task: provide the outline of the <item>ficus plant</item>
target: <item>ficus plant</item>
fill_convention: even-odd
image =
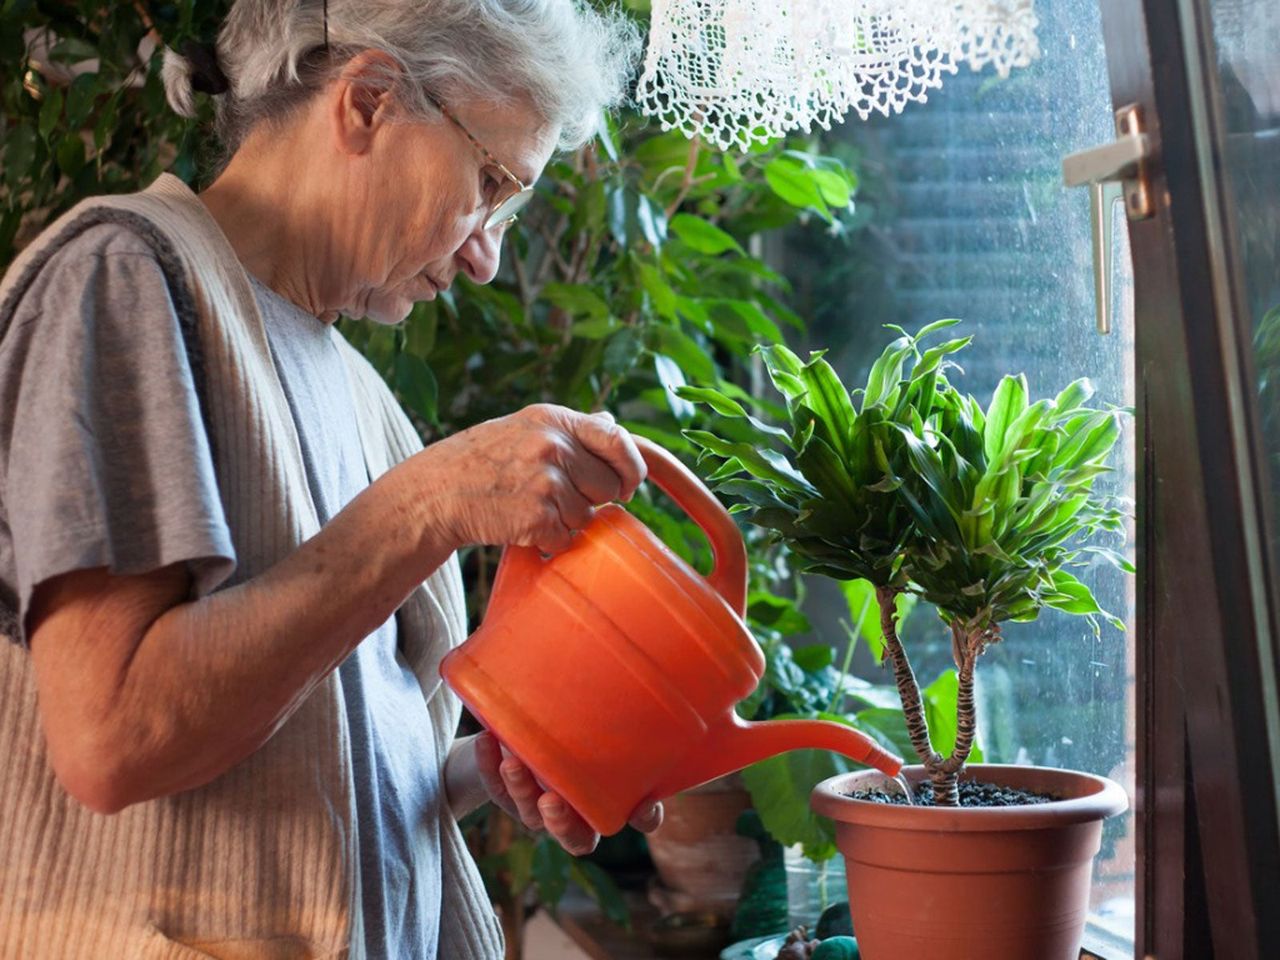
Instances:
[[[1076,380],[1054,398],[1031,401],[1024,376],[1004,376],[986,408],[950,383],[954,357],[970,344],[968,336],[925,345],[959,322],[943,319],[912,335],[901,330],[872,366],[865,386],[850,392],[820,352],[804,361],[782,345],[764,347],[761,354],[774,386],[785,400],[787,423],[781,427],[752,416],[740,403],[709,386],[679,390],[686,399],[709,406],[720,416],[718,431],[688,430],[719,492],[735,501],[733,508],[786,545],[799,568],[845,581],[866,580],[878,601],[884,657],[892,667],[912,747],[929,777],[935,804],[958,804],[958,780],[975,744],[974,673],[983,651],[1000,640],[1002,623],[1033,620],[1047,607],[1124,627],[1100,607],[1089,588],[1070,572],[1096,555],[1132,573],[1125,558],[1098,542],[1105,533],[1123,534],[1126,515],[1120,504],[1094,491],[1120,435],[1122,411],[1088,406],[1094,392],[1087,380]],[[958,679],[954,739],[945,752],[934,747],[917,677],[898,634],[898,601],[908,594],[932,605],[948,628]]]
[[[0,149],[4,154],[0,182],[0,264],[7,264],[15,252],[53,218],[85,196],[136,190],[167,169],[191,183],[218,152],[217,144],[201,132],[208,128],[177,116],[168,108],[160,74],[162,45],[178,46],[186,39],[211,38],[230,4],[229,0],[105,3],[100,0],[5,0],[0,3]],[[212,115],[206,103],[204,121]]]

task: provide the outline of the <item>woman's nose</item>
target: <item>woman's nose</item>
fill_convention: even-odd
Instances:
[[[482,223],[468,238],[458,252],[463,270],[471,281],[478,284],[486,284],[493,280],[497,272],[500,260],[502,239],[505,230],[501,227],[485,230]]]

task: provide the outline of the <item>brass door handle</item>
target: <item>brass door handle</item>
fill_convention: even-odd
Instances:
[[[1111,143],[1068,155],[1063,160],[1063,175],[1066,186],[1088,186],[1090,190],[1090,210],[1095,289],[1097,330],[1102,334],[1110,333],[1112,328],[1111,307],[1113,258],[1112,253],[1113,232],[1112,215],[1115,201],[1124,197],[1126,212],[1130,220],[1141,220],[1153,215],[1147,167],[1152,154],[1150,139],[1143,130],[1138,106],[1130,105],[1116,111],[1117,139]]]

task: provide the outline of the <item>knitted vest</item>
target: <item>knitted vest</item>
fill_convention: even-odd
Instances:
[[[115,816],[94,815],[69,797],[54,780],[38,722],[31,658],[21,646],[0,635],[0,753],[6,768],[0,778],[0,958],[184,960],[211,957],[239,960],[357,959],[363,948],[348,945],[358,905],[350,742],[339,675],[334,671],[263,747],[205,787],[132,806]],[[256,576],[295,549],[319,529],[297,436],[247,274],[205,206],[178,178],[165,174],[143,193],[85,200],[53,224],[17,258],[0,285],[0,340],[8,328],[19,300],[47,259],[72,237],[103,221],[125,223],[150,243],[165,273],[188,347],[241,578]],[[439,763],[448,756],[461,706],[437,675],[441,657],[465,637],[465,608],[457,559],[451,559],[413,593],[397,614],[401,642],[427,702]],[[453,814],[440,810],[443,897],[439,954],[441,960],[495,960],[503,955],[502,933]],[[343,343],[366,463],[372,479],[421,448],[419,438],[376,372],[354,349]]]

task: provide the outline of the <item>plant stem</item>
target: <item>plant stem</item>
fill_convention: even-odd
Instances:
[[[876,596],[880,611],[881,626],[886,648],[893,666],[896,683],[912,745],[921,761],[930,772],[943,760],[932,746],[926,724],[919,685],[906,653],[897,634],[896,623],[896,600],[901,591],[891,587],[876,587]]]
[[[566,277],[566,282],[572,284],[580,283],[583,278],[583,268],[590,246],[590,235],[584,235],[575,239],[573,253],[569,263],[569,271]]]
[[[521,302],[525,309],[526,319],[528,315],[528,309],[535,299],[535,295],[530,285],[526,268],[522,260],[516,253],[514,241],[509,241],[507,245],[511,247],[511,255],[510,260],[512,264]]]
[[[857,635],[852,628],[845,620],[841,619],[840,623],[845,630],[849,640],[846,646],[845,654],[839,670],[839,679],[828,703],[825,712],[829,714],[834,713],[838,705],[842,705],[845,693],[844,684],[848,677],[848,671],[856,645]],[[861,623],[866,614],[866,609],[870,602],[869,596],[858,616],[858,623]]]
[[[976,708],[974,698],[974,676],[977,657],[981,651],[980,646],[981,640],[970,641],[966,637],[965,652],[958,674],[957,717],[957,734],[954,748],[950,756],[944,763],[944,767],[956,772],[961,769],[971,753],[975,738],[976,728]]]
[[[937,807],[959,807],[958,772],[949,772],[940,765],[930,771],[930,780],[932,788],[933,805]]]
[[[570,274],[570,267],[561,254],[559,248],[559,243],[568,224],[568,216],[560,218],[559,222],[554,230],[550,229],[545,223],[539,222],[537,228],[545,243],[545,252],[543,261],[539,266],[535,283],[540,286],[549,273],[552,267],[557,270],[561,278],[567,278]]]
[[[665,212],[669,220],[679,209],[694,184],[694,173],[696,169],[700,148],[700,138],[695,136],[690,139],[687,157],[680,188],[675,198],[667,207]]]
[[[951,626],[953,637],[953,648],[958,655],[957,733],[955,743],[950,755],[930,771],[936,806],[959,806],[958,778],[972,751],[976,735],[976,706],[974,698],[974,679],[976,663],[988,644],[998,638],[993,628],[973,629],[955,621]]]

